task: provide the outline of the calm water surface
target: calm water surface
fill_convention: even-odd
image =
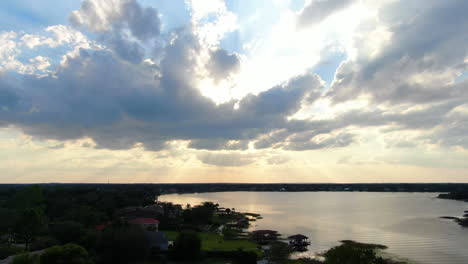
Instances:
[[[434,264],[468,264],[468,228],[463,228],[451,221],[440,219],[439,216],[461,216],[464,210],[468,210],[468,203],[450,200],[434,199],[437,194],[431,193],[381,193],[359,192],[227,192],[217,193],[185,194],[181,195],[174,194],[161,196],[159,200],[168,201],[184,205],[188,203],[194,205],[207,201],[218,203],[224,207],[235,208],[237,211],[259,213],[265,218],[258,221],[249,229],[271,229],[279,231],[282,235],[290,235],[298,233],[304,234],[310,237],[311,243],[308,254],[323,251],[338,244],[340,240],[349,239],[363,242],[384,244],[390,248],[386,251],[421,263]]]

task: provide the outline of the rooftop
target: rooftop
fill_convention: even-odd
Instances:
[[[130,220],[130,221],[134,223],[145,224],[159,224],[159,221],[155,219],[151,218],[137,218]]]

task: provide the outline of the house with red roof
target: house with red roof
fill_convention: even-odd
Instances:
[[[136,218],[130,220],[130,223],[136,224],[141,226],[147,230],[152,231],[158,231],[159,221],[155,219],[151,218]]]
[[[108,227],[111,223],[109,222],[105,223],[102,223],[98,225],[95,226],[95,230],[98,231],[102,231]]]

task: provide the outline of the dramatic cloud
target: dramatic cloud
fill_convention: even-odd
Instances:
[[[218,49],[219,50],[212,51],[210,55],[210,59],[207,66],[211,76],[216,80],[224,79],[231,74],[239,71],[240,65],[239,57],[235,53],[229,54],[226,50]]]
[[[211,165],[226,167],[237,166],[242,166],[250,164],[255,161],[255,157],[251,155],[246,154],[234,153],[209,153],[205,152],[199,154],[198,157],[202,162]]]
[[[312,0],[309,5],[305,6],[301,12],[298,18],[298,24],[301,26],[305,26],[315,24],[320,22],[324,19],[331,15],[335,12],[339,11],[347,7],[356,0]]]
[[[148,7],[144,8],[135,0],[116,0],[106,1],[87,0],[83,1],[80,9],[71,13],[70,20],[73,26],[83,26],[88,30],[92,32],[109,32],[112,28],[117,29],[128,28],[133,36],[141,40],[146,40],[157,37],[160,32],[160,24],[161,24],[158,13],[154,8]]]
[[[298,111],[304,97],[320,93],[320,81],[315,75],[307,74],[292,79],[257,95],[249,95],[244,98],[217,105],[211,100],[203,96],[196,87],[198,56],[203,51],[191,26],[172,33],[170,41],[165,44],[162,58],[159,64],[143,61],[143,52],[138,51],[140,46],[120,44],[119,40],[111,39],[104,49],[81,49],[77,57],[68,57],[52,76],[26,76],[15,86],[16,93],[5,87],[1,92],[16,100],[8,100],[8,111],[1,111],[0,116],[4,122],[21,128],[27,133],[40,138],[66,140],[90,137],[96,142],[97,148],[128,149],[141,142],[147,150],[159,150],[165,148],[165,142],[173,140],[193,140],[188,146],[199,149],[246,149],[248,142],[263,133],[288,126],[288,117]],[[121,29],[114,27],[115,23],[125,21],[131,24],[131,16],[114,10],[109,5],[85,1],[80,10],[73,14],[76,20],[102,35],[120,36]],[[220,50],[211,53],[210,70],[218,78],[229,75],[239,64],[237,56]],[[99,18],[104,25],[93,27]],[[144,9],[132,4],[132,8],[139,11]],[[119,3],[128,5],[128,0]]]
[[[87,0],[82,2],[81,8],[70,15],[70,21],[72,25],[79,28],[81,27],[91,32],[95,32],[111,49],[123,59],[133,63],[137,63],[141,62],[145,55],[145,48],[143,47],[148,41],[156,39],[160,35],[161,22],[157,10],[151,7],[143,7],[135,0],[121,0],[105,1]]]
[[[140,149],[149,153],[171,151],[174,144],[179,144],[182,151],[189,151],[196,163],[231,167],[258,164],[259,153],[267,153],[263,160],[265,164],[278,165],[294,160],[283,153],[309,153],[332,149],[357,150],[363,145],[381,144],[387,149],[468,149],[468,79],[468,35],[468,19],[464,12],[468,7],[468,3],[456,0],[383,1],[378,3],[355,0],[312,0],[298,13],[288,9],[279,15],[267,38],[262,38],[245,29],[247,25],[255,28],[257,16],[253,14],[241,19],[222,1],[213,0],[207,4],[196,1],[186,1],[190,17],[173,27],[165,24],[163,9],[142,5],[136,0],[84,1],[69,17],[69,25],[49,25],[39,32],[0,32],[0,127],[13,127],[36,139],[53,140],[48,149],[64,150],[74,141],[83,148],[96,151]],[[225,45],[235,29],[239,43]],[[345,17],[342,21],[335,15],[338,11]],[[299,42],[288,50],[291,41]],[[306,52],[309,47],[318,53]],[[300,33],[289,35],[291,29]],[[293,54],[294,60],[287,59]]]
[[[468,53],[468,46],[460,43],[468,43],[468,37],[463,34],[458,34],[459,30],[468,29],[468,19],[461,10],[468,8],[468,3],[454,0],[444,1],[417,1],[410,4],[404,1],[397,1],[382,7],[379,11],[378,21],[367,21],[354,40],[357,53],[356,57],[349,59],[338,68],[333,86],[333,99],[337,101],[349,100],[363,94],[372,96],[375,101],[384,102],[400,103],[404,102],[417,103],[434,102],[454,98],[466,97],[467,93],[466,85],[452,82],[456,77],[468,69],[467,59]],[[367,46],[378,36],[389,36],[387,41],[381,45],[375,55],[369,54]],[[369,26],[373,22],[373,26]]]

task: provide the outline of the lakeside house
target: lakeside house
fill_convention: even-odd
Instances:
[[[271,230],[254,230],[256,231],[252,231],[252,239],[256,241],[260,244],[265,244],[272,241],[277,240],[277,239],[280,235],[277,231]]]
[[[169,242],[166,236],[163,232],[159,232],[159,220],[152,218],[143,218],[142,217],[138,218],[125,219],[123,220],[131,224],[140,226],[144,231],[145,235],[148,239],[149,247],[152,252],[156,252],[167,251],[169,248]],[[109,222],[95,226],[96,231],[102,231],[112,224]]]
[[[159,222],[160,221],[152,218],[134,218],[136,219],[132,219],[128,222],[139,225],[148,231],[153,231],[158,232]]]
[[[167,251],[169,248],[169,244],[168,240],[166,236],[163,232],[146,232],[146,235],[148,239],[150,246],[151,251],[156,252]]]
[[[108,227],[111,223],[109,222],[105,223],[103,223],[95,226],[95,230],[98,231],[102,231]]]
[[[166,236],[163,232],[159,232],[159,220],[151,218],[137,218],[133,219],[130,219],[129,222],[140,226],[145,230],[145,234],[148,239],[149,246],[151,251],[154,252],[167,251],[169,247],[169,242]]]

